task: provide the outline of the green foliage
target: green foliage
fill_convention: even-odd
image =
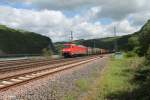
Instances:
[[[136,100],[150,100],[150,96],[149,92],[150,94],[150,88],[149,90],[150,84],[150,67],[149,65],[145,65],[145,61],[144,63],[141,63],[136,69],[133,75],[134,75],[134,76],[131,81],[133,85],[137,85],[138,87],[136,89],[132,90],[132,96],[133,94],[132,99],[133,100],[133,99]],[[129,91],[128,94],[130,93]]]
[[[0,25],[0,29],[9,29],[4,25]]]
[[[64,100],[76,100],[74,96],[72,95],[69,95],[65,96]]]
[[[138,46],[139,44],[138,37],[136,36],[132,36],[134,37],[131,37],[128,39],[129,45],[134,46]]]
[[[61,51],[64,47],[64,45],[62,44],[55,44],[56,50],[58,55],[59,54],[60,56],[61,52]]]
[[[76,81],[76,86],[82,91],[86,91],[87,90],[89,86],[88,87],[88,83],[85,79],[81,79]]]
[[[150,44],[150,19],[142,28],[139,32],[139,36],[140,46],[140,50],[139,54],[142,56],[146,55],[147,52]]]
[[[89,47],[94,47],[94,43],[95,43],[95,47],[98,48],[103,48],[111,50],[115,49],[114,48],[114,42],[116,39],[118,44],[119,50],[123,50],[126,49],[124,50],[128,49],[128,45],[127,47],[128,42],[128,38],[132,37],[130,36],[132,35],[124,35],[126,36],[111,37],[96,39],[82,40],[84,39],[74,41],[75,44],[79,45],[83,45]],[[57,44],[61,45],[65,43],[66,42],[58,42],[54,44],[57,45],[59,45]]]
[[[43,56],[48,57],[50,57],[52,55],[52,51],[49,49],[45,48],[41,51],[43,52]]]
[[[147,58],[147,62],[150,61],[149,53],[150,55],[149,51],[150,53],[149,49],[150,43],[150,20],[148,20],[146,24],[140,29],[140,31],[133,33],[135,34],[131,36],[128,40],[128,48],[131,48],[128,50],[132,51],[131,50],[136,53],[140,56],[145,56]],[[130,56],[130,53],[129,54]]]
[[[130,36],[131,35],[128,35],[124,36],[119,36],[115,38],[113,37],[104,38],[100,39],[87,40],[82,42],[81,44],[86,45],[84,46],[94,47],[94,40],[95,42],[95,47],[99,48],[103,48],[111,50],[115,49],[114,48],[114,43],[117,39],[118,48],[119,50],[123,50],[126,45],[127,45],[128,39]]]
[[[15,30],[2,25],[0,25],[0,50],[1,50],[6,53],[9,54],[40,54],[42,53],[42,49],[48,47],[49,43],[51,43],[51,40],[47,37],[37,34],[33,32],[28,32],[19,30]]]
[[[120,36],[115,37],[111,37],[96,39],[85,40],[81,39],[82,40],[76,40],[75,43],[78,44],[83,45],[89,47],[94,47],[94,43],[95,43],[95,47],[99,48],[103,48],[111,50],[115,49],[114,48],[114,42],[117,41],[119,51],[132,51],[140,55],[141,56],[142,56],[146,55],[148,48],[150,44],[150,19],[142,28],[141,30],[130,35]],[[58,44],[62,44],[66,42],[58,42],[60,43],[55,43]],[[131,55],[131,53],[128,54]]]
[[[102,75],[101,78],[98,83],[97,88],[98,88],[96,92],[98,93],[94,96],[94,99],[88,99],[91,100],[128,100],[128,95],[121,95],[123,92],[130,91],[136,87],[137,86],[131,86],[133,85],[129,83],[131,82],[129,82],[133,75],[133,71],[132,68],[134,67],[132,63],[133,58],[127,58],[119,60],[113,59],[109,62],[107,66],[109,67],[104,71],[103,77]]]
[[[143,60],[141,58],[135,57],[131,57],[133,58],[127,58],[119,60],[113,59],[109,62],[108,67],[102,77],[100,81],[99,79],[99,85],[97,85],[97,94],[94,96],[92,96],[96,98],[92,99],[87,99],[90,100],[146,100],[143,97],[139,99],[138,99],[142,94],[143,96],[142,92],[139,96],[139,94],[137,94],[137,89],[139,85],[137,84],[133,84],[133,79],[136,68],[141,64]],[[148,87],[147,89],[149,89]]]
[[[131,57],[135,57],[137,54],[132,51],[129,51],[125,53],[125,57],[128,57],[126,58]]]
[[[136,51],[137,50],[137,46],[139,46],[139,40],[137,39],[139,39],[137,35],[135,35],[131,37],[128,39],[128,49],[129,51],[133,50]]]
[[[147,63],[150,64],[150,45],[149,48],[147,51],[146,57],[147,59]]]
[[[134,99],[135,100],[149,100],[150,98],[150,88],[149,90],[150,84],[150,20],[148,20],[146,24],[142,27],[140,31],[136,32],[137,34],[138,39],[139,43],[137,45],[134,38],[133,40],[135,41],[133,42],[132,43],[129,39],[129,45],[130,43],[132,44],[131,47],[135,49],[132,50],[140,55],[138,56],[144,56],[145,58],[144,63],[143,63],[136,69],[134,77],[132,81],[133,81],[134,85],[138,85],[138,88],[134,89],[132,92],[132,100]],[[130,92],[128,93],[122,93],[125,94],[129,94]]]

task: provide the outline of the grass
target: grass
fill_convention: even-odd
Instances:
[[[80,90],[81,91],[83,92],[88,90],[89,86],[89,82],[85,79],[81,79],[76,81],[76,85]]]
[[[138,64],[140,64],[140,59],[138,58],[125,58],[118,60],[112,58],[109,62],[107,66],[103,71],[103,72],[95,81],[92,85],[94,86],[88,90],[87,95],[82,99],[85,100],[127,100],[132,95],[128,95],[138,86],[135,84],[131,84],[130,80],[132,79],[134,75],[134,71],[137,67]],[[129,94],[126,94],[127,93]]]
[[[76,81],[75,84],[77,88],[78,93],[76,94],[68,94],[65,98],[65,100],[77,100],[78,96],[82,96],[81,97],[80,99],[85,100],[149,100],[149,97],[148,95],[147,97],[148,99],[137,99],[141,97],[143,98],[146,96],[141,93],[145,93],[146,95],[149,93],[150,93],[149,91],[144,92],[145,90],[140,85],[133,81],[135,77],[135,75],[138,75],[138,79],[139,77],[139,70],[137,74],[137,68],[138,70],[140,65],[141,67],[143,59],[138,57],[127,57],[129,58],[117,59],[111,58],[106,67],[104,68],[103,68],[102,72],[98,74],[98,72],[93,72],[92,81],[88,81],[87,79],[83,79],[83,78]],[[150,82],[146,82],[149,83],[143,86],[147,87],[145,88],[148,89],[150,85],[149,85]],[[141,91],[142,92],[137,92],[137,91]],[[140,71],[140,73],[144,73],[142,72]],[[145,73],[145,70],[144,71]],[[143,75],[142,76],[143,78]]]
[[[72,95],[69,95],[65,96],[64,100],[75,100],[75,97]]]
[[[112,60],[109,65],[110,67],[107,69],[106,74],[106,76],[105,74],[102,80],[101,89],[102,90],[100,90],[97,98],[101,99],[105,99],[110,97],[111,99],[112,95],[111,94],[115,93],[113,92],[118,92],[123,90],[124,91],[129,91],[133,89],[132,85],[129,82],[129,81],[132,77],[132,73],[130,65],[132,63],[129,60],[125,59],[121,60]]]
[[[77,99],[80,94],[81,93],[82,93],[86,92],[89,88],[89,81],[85,79],[81,78],[82,79],[76,80],[75,84],[77,89],[77,91],[73,91],[67,95],[65,96],[63,100],[77,100]],[[75,92],[79,91],[78,92],[78,93]]]

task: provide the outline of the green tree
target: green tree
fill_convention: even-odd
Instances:
[[[48,44],[52,44],[51,39],[45,36],[43,36],[39,34],[32,32],[23,31],[19,30],[15,30],[2,25],[0,25],[0,50],[8,54],[42,54],[42,49],[45,48],[46,48],[50,45]]]
[[[150,19],[142,28],[139,32],[139,36],[140,48],[140,53],[138,53],[142,56],[146,55],[147,52],[150,44]]]
[[[150,63],[150,45],[149,48],[147,51],[146,58],[149,65]]]
[[[41,51],[43,52],[43,56],[47,57],[51,57],[52,53],[53,52],[49,49],[45,48]]]

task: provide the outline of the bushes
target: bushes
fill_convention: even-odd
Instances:
[[[127,51],[129,52],[125,53],[125,57],[133,57],[138,55],[132,51]]]
[[[49,38],[45,36],[43,36],[39,34],[37,34],[33,32],[28,32],[16,30],[12,29],[7,27],[3,28],[5,26],[1,27],[0,28],[0,50],[1,50],[7,54],[40,54],[42,53],[42,49],[48,47],[48,46],[51,42],[50,38]]]
[[[147,51],[146,57],[148,65],[149,63],[150,65],[150,45],[149,48]]]
[[[146,61],[150,63],[150,20],[148,20],[146,24],[137,32],[135,33],[136,35],[129,38],[128,43],[129,47],[131,47],[131,50],[136,53],[140,56],[143,56],[148,60]],[[130,52],[128,52],[126,56],[129,57],[134,56],[134,53]]]
[[[41,51],[43,52],[43,56],[48,57],[50,57],[52,55],[52,51],[49,49],[45,48]]]
[[[140,55],[145,56],[148,50],[150,43],[150,20],[148,20],[148,22],[143,26],[139,32],[139,41],[141,49],[140,50]]]

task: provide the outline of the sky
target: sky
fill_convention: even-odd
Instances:
[[[98,38],[109,37],[114,35],[114,27],[116,27],[117,35],[119,36],[129,34],[131,34],[139,30],[150,17],[150,1],[148,0],[0,0],[0,24],[6,25],[11,28],[20,29],[28,31],[36,32],[43,35],[50,37],[54,42],[63,41],[69,41],[70,37],[70,33],[72,30],[74,38],[75,39],[89,39]]]

